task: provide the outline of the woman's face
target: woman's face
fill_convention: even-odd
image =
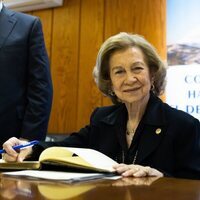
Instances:
[[[128,103],[132,103],[137,102],[149,97],[149,93],[151,86],[151,81],[149,69],[144,59],[143,53],[142,52],[139,48],[135,47],[131,47],[125,50],[114,52],[111,56],[109,61],[110,71],[110,75],[112,86],[112,88],[118,98],[123,102]]]

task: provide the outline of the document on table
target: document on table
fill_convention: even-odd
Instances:
[[[24,177],[34,179],[52,180],[65,182],[69,183],[86,181],[99,179],[103,179],[109,177],[114,177],[116,176],[111,174],[93,173],[82,173],[64,172],[56,171],[30,170],[21,170],[23,171],[19,171],[5,172],[1,174],[7,176],[20,177]],[[117,177],[119,177],[118,175]]]

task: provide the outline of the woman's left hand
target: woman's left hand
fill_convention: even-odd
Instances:
[[[112,167],[120,174],[125,177],[131,176],[136,177],[142,177],[153,176],[162,177],[163,175],[164,174],[159,171],[155,169],[148,166],[144,166],[131,164],[130,165],[124,164],[118,164]]]

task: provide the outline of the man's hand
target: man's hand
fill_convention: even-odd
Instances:
[[[12,147],[17,145],[21,145],[27,142],[28,141],[22,140],[20,140],[14,137],[12,137],[3,144],[3,149],[7,152],[3,154],[2,155],[2,159],[8,162],[21,162],[30,155],[31,155],[32,151],[32,147],[30,147],[23,149],[18,150],[14,150]]]

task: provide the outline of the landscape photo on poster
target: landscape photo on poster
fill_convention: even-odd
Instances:
[[[192,115],[200,120],[200,26],[199,28],[200,20],[200,1],[196,0],[191,0],[188,4],[184,1],[180,0],[167,0],[167,61],[168,65],[167,76],[167,82],[165,94],[167,103],[176,108],[184,111]]]

